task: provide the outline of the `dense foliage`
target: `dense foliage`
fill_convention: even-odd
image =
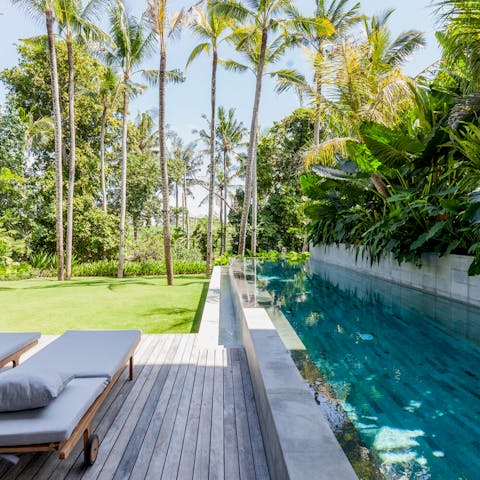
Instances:
[[[308,229],[311,242],[321,244],[344,243],[365,248],[373,260],[385,253],[393,253],[399,261],[419,261],[423,252],[471,254],[475,256],[469,274],[480,274],[479,188],[480,184],[480,131],[477,114],[480,110],[471,69],[462,57],[452,58],[448,25],[442,37],[446,53],[439,68],[434,72],[416,79],[400,78],[401,91],[397,80],[394,90],[373,100],[363,94],[362,80],[372,80],[371,67],[368,58],[356,57],[358,68],[346,84],[343,73],[349,60],[342,55],[330,72],[339,85],[355,87],[346,90],[324,107],[333,113],[341,110],[347,121],[337,120],[334,131],[327,123],[323,143],[310,152],[311,172],[301,179],[303,191],[309,198],[305,211],[310,220]],[[375,51],[378,36],[370,38],[367,30],[365,52]],[[380,32],[384,32],[387,26],[380,24]]]

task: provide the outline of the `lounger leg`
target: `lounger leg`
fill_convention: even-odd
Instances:
[[[84,432],[83,436],[84,452],[84,463],[87,464],[88,464],[88,451],[87,453],[88,447],[88,442],[90,435],[90,427],[88,427]]]
[[[129,360],[129,379],[132,380],[133,380],[134,374],[134,369],[133,356],[131,356]]]
[[[89,426],[84,432],[83,438],[84,442],[84,463],[87,467],[93,465],[97,459],[99,447],[99,439],[97,435],[91,433],[91,426]]]

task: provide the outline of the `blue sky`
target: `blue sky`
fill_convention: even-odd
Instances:
[[[201,115],[209,111],[210,67],[208,57],[201,57],[189,68],[186,83],[169,86],[167,94],[167,123],[186,140],[195,139],[192,130],[205,127]],[[394,35],[408,29],[417,29],[426,33],[428,45],[411,58],[405,69],[408,74],[415,75],[439,58],[439,50],[434,37],[435,21],[430,0],[362,0],[362,11],[371,14],[389,8],[397,9],[390,23]],[[2,51],[0,59],[0,70],[15,65],[17,61],[16,47],[17,39],[44,33],[44,24],[31,19],[18,7],[12,6],[9,0],[0,0],[0,28],[2,44]],[[239,119],[249,126],[254,89],[254,79],[252,73],[236,74],[220,71],[218,81],[218,104],[235,108]],[[273,83],[268,77],[265,81],[260,116],[260,125],[265,128],[287,115],[298,106],[298,98],[292,94],[277,95],[273,90]],[[183,68],[190,52],[197,42],[188,31],[183,33],[180,39],[169,46],[169,68]],[[134,117],[138,112],[148,110],[156,113],[157,98],[155,89],[150,89],[133,103],[131,112]],[[298,51],[287,52],[284,62],[285,67],[302,69],[304,63]],[[141,0],[127,0],[133,13],[141,14],[145,2]],[[171,11],[179,10],[182,6],[194,3],[183,0],[170,0]],[[309,11],[309,0],[297,0],[296,4]],[[154,57],[146,63],[145,68],[156,68],[158,61]],[[0,83],[0,103],[4,98],[5,90]]]

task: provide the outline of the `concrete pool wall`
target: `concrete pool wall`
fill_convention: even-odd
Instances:
[[[367,254],[357,256],[354,249],[342,244],[337,246],[310,246],[311,260],[351,269],[358,273],[362,273],[400,284],[439,296],[459,301],[479,307],[480,303],[480,275],[468,277],[468,269],[474,257],[458,255],[450,255],[442,257],[435,253],[423,254],[420,267],[410,262],[399,263],[391,254],[383,256],[380,261],[371,263],[370,258]]]
[[[250,273],[230,267],[229,272],[233,303],[236,319],[241,324],[243,345],[245,349],[253,385],[255,399],[265,446],[267,459],[271,477],[278,480],[358,480],[357,476],[339,444],[326,419],[322,416],[306,383],[302,378],[265,308],[261,306],[262,298],[251,298],[252,293],[246,284]]]

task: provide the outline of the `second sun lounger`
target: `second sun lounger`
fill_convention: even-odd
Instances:
[[[28,410],[0,413],[0,453],[16,453],[50,451],[59,451],[59,459],[66,459],[82,436],[84,440],[84,455],[85,463],[90,465],[95,462],[99,445],[98,437],[90,432],[93,418],[122,372],[128,362],[130,369],[130,379],[133,379],[133,356],[141,337],[141,332],[136,330],[123,331],[69,331],[32,357],[14,371],[19,373],[31,371],[38,372],[56,369],[65,376],[73,376],[58,397],[45,407]]]
[[[20,358],[25,352],[32,348],[37,344],[41,334],[37,332],[28,333],[0,332],[0,368],[10,363],[15,367],[19,364]]]

